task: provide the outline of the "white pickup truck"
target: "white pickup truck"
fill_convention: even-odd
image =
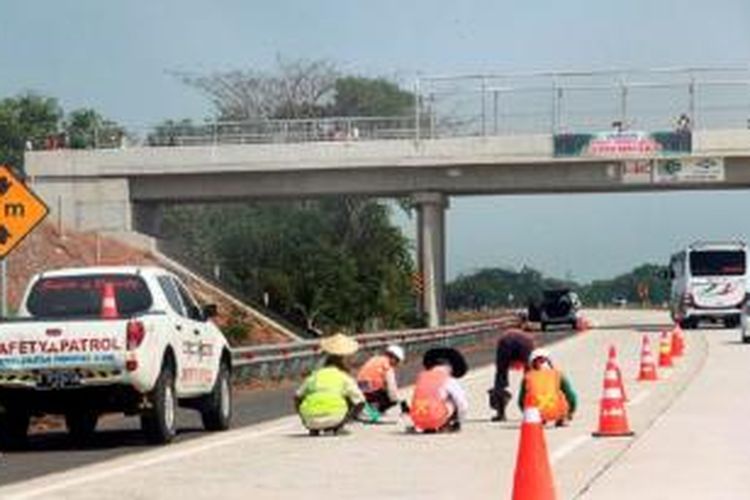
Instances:
[[[6,447],[19,446],[26,439],[31,415],[63,414],[69,433],[76,440],[85,440],[94,432],[100,414],[112,412],[140,415],[142,429],[150,443],[168,443],[176,434],[175,414],[177,405],[199,410],[206,430],[223,430],[229,428],[232,410],[231,393],[231,354],[225,338],[210,318],[216,314],[216,306],[199,307],[185,286],[172,274],[157,267],[92,267],[45,272],[34,277],[29,284],[16,318],[0,322],[0,437]]]

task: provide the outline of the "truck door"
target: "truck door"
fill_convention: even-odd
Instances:
[[[176,387],[178,394],[194,393],[199,390],[193,374],[197,368],[197,360],[191,349],[191,344],[194,340],[195,335],[188,311],[175,280],[170,275],[159,276],[158,280],[173,313],[169,315],[170,319],[169,343],[174,350],[177,363],[177,372],[175,373]]]
[[[185,375],[190,382],[190,386],[202,392],[208,392],[213,386],[216,369],[218,365],[216,358],[220,353],[215,352],[216,348],[215,339],[210,336],[207,330],[207,325],[201,309],[184,284],[175,279],[175,284],[187,314],[188,331],[185,343],[186,352],[189,358],[191,371]]]

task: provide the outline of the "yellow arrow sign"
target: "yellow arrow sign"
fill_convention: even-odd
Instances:
[[[42,200],[25,185],[20,179],[15,176],[10,168],[5,166],[0,166],[0,259],[6,257],[48,214],[49,210]]]

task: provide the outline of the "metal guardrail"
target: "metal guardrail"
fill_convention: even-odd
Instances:
[[[436,346],[459,346],[479,343],[496,335],[505,328],[518,325],[519,319],[514,314],[505,317],[489,320],[447,326],[439,328],[381,332],[357,335],[361,347],[354,360],[356,364],[373,353],[381,350],[390,343],[397,343],[403,347],[407,353],[414,353]],[[235,379],[240,381],[294,378],[308,373],[317,366],[322,358],[319,341],[304,341],[295,343],[237,348],[232,350]]]

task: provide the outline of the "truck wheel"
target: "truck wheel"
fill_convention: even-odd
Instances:
[[[5,449],[17,449],[21,448],[26,444],[28,435],[28,429],[30,421],[30,414],[20,411],[11,411],[7,410],[0,419],[0,444]]]
[[[200,403],[199,409],[205,429],[209,431],[220,431],[229,429],[232,413],[232,405],[231,376],[229,368],[224,362],[222,364],[212,391]]]
[[[65,417],[66,426],[70,435],[74,442],[79,443],[83,443],[90,439],[96,428],[99,415],[97,413],[88,411],[84,411],[80,412],[75,412],[66,414]]]
[[[164,364],[154,388],[148,396],[152,406],[150,410],[141,416],[141,427],[148,441],[153,444],[165,444],[171,442],[176,434],[176,412],[177,404],[173,368],[168,364]]]

